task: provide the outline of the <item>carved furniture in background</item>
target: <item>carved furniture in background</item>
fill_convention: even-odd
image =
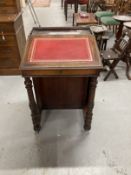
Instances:
[[[21,58],[23,55],[25,43],[25,38],[24,29],[23,25],[22,16],[20,12],[20,4],[19,0],[1,0],[0,3],[0,75],[15,75],[20,74],[19,67]]]
[[[112,5],[112,2],[107,2],[104,0],[99,2],[99,0],[97,2],[98,6],[99,6],[103,7],[101,9],[97,9],[96,13],[95,11],[95,16],[98,17],[96,18],[100,20],[101,17],[106,16],[111,16],[116,12],[114,11],[118,9],[114,8],[116,7],[116,3],[119,1],[117,0],[115,2],[114,1]]]
[[[104,8],[105,11],[105,0],[90,0],[89,3],[89,9],[88,7],[89,12],[95,13],[99,8],[102,9]]]
[[[64,9],[65,19],[67,22],[68,9],[68,5],[74,5],[74,13],[77,13],[78,11],[78,5],[86,5],[86,10],[88,7],[88,0],[64,0]]]
[[[129,50],[131,50],[130,47],[131,49],[131,35],[129,33],[125,32],[125,34],[124,32],[120,39],[116,41],[113,47],[114,48],[109,49],[105,51],[102,51],[101,53],[103,64],[104,66],[108,66],[110,70],[109,71],[106,76],[105,75],[104,81],[107,80],[107,79],[112,72],[117,79],[118,77],[118,76],[115,70],[115,68],[120,61],[124,61],[127,64],[126,75],[129,75],[127,74],[128,68],[129,68],[127,63],[129,54]],[[127,77],[128,79],[128,76]]]
[[[92,13],[87,13],[88,16],[86,17],[82,17],[81,18],[80,13],[74,13],[73,16],[73,26],[76,25],[74,26],[86,25],[95,24],[93,25],[98,24],[98,22],[95,18],[94,14]]]
[[[34,128],[35,131],[39,131],[41,127],[40,125],[41,117],[41,113],[43,109],[74,109],[78,108],[84,110],[84,127],[87,131],[91,128],[92,112],[94,104],[95,91],[97,82],[97,78],[101,69],[102,69],[102,65],[98,50],[94,36],[90,34],[88,28],[80,28],[34,28],[29,37],[28,42],[26,47],[25,56],[21,64],[21,68],[22,74],[25,79],[25,86],[26,86],[29,99],[29,104],[31,111]]]
[[[119,40],[122,34],[123,27],[123,23],[126,22],[131,21],[131,16],[125,15],[117,15],[112,17],[114,18],[114,19],[118,21],[119,21],[120,24],[119,25],[118,30],[116,34],[116,40]]]
[[[111,10],[112,11],[114,9],[115,5],[115,0],[96,0],[96,2],[98,6],[101,10]]]
[[[16,14],[20,12],[21,10],[20,4],[20,0],[0,0],[0,14]]]
[[[101,24],[102,23],[104,25],[109,26],[109,28],[113,28],[113,32],[116,32],[117,28],[118,25],[120,24],[119,21],[113,18],[114,15],[118,15],[119,13],[119,15],[125,13],[123,10],[123,7],[126,2],[124,1],[126,0],[115,0],[114,5],[113,11],[106,11],[98,12],[100,11],[96,12],[97,19],[98,17]]]
[[[128,79],[131,80],[131,43],[128,49],[126,54],[126,58],[125,61],[127,66],[126,70],[126,74]],[[124,26],[128,29],[123,32],[127,33],[128,33],[128,34],[131,38],[131,22],[126,22],[125,21]]]
[[[19,67],[21,59],[21,58],[23,55],[25,44],[25,38],[23,24],[22,20],[22,16],[19,12],[19,14],[9,14],[5,15],[1,14],[0,17],[0,75],[11,75],[20,74]]]

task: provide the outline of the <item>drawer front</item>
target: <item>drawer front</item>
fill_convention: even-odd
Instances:
[[[15,35],[7,35],[1,34],[0,37],[0,46],[16,46],[17,44],[16,38]]]
[[[19,66],[20,62],[20,58],[19,53],[17,47],[12,47],[14,46],[10,47],[6,47],[0,46],[0,51],[1,49],[0,56],[0,68],[7,67],[14,67]]]
[[[4,14],[8,13],[9,14],[13,14],[18,12],[17,7],[13,6],[10,6],[6,7],[0,6],[0,14]]]
[[[0,0],[0,6],[12,6],[16,4],[17,3],[13,0]]]
[[[14,28],[14,27],[13,23],[0,23],[0,36],[2,33],[1,32],[5,33],[3,34],[8,33],[15,33]]]

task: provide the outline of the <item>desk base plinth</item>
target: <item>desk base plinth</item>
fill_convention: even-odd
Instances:
[[[97,82],[97,77],[40,77],[34,77],[33,76],[32,81],[30,77],[26,78],[25,79],[25,85],[27,90],[29,101],[29,105],[31,110],[31,114],[34,128],[35,131],[39,132],[41,128],[40,124],[41,122],[41,114],[42,110],[47,109],[83,109],[84,115],[84,129],[86,130],[90,130],[91,128],[92,114],[93,116],[92,110],[93,112],[94,102],[95,93]],[[31,87],[33,83],[34,87]],[[34,88],[34,92],[33,90],[32,88]],[[34,94],[35,91],[35,96]]]

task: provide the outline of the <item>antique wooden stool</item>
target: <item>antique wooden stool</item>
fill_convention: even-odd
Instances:
[[[107,40],[108,42],[109,37],[106,32],[107,32],[107,27],[103,25],[93,25],[95,26],[90,26],[91,31],[93,32],[96,38],[97,43],[100,50],[106,50],[107,44]]]

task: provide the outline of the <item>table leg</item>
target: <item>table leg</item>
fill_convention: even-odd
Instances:
[[[61,0],[61,6],[63,9],[63,0]]]
[[[73,13],[73,19],[72,26],[74,26],[74,25],[75,13]]]
[[[75,8],[75,13],[79,12],[78,11],[78,0],[75,0],[75,6],[74,4]]]
[[[126,75],[129,80],[131,80],[131,58],[127,56],[125,60],[127,66],[126,69]]]
[[[90,77],[88,89],[88,93],[87,104],[85,106],[84,113],[85,111],[84,118],[85,116],[84,121],[84,129],[86,130],[90,130],[91,128],[92,117],[93,113],[92,113],[94,105],[95,89],[96,91],[97,81],[97,77],[92,77],[91,79]]]
[[[34,128],[35,131],[39,132],[41,128],[40,123],[41,118],[41,114],[39,109],[35,101],[34,94],[32,88],[32,82],[30,78],[28,77],[26,77],[25,80],[25,86],[27,90],[29,102],[29,105],[31,112],[32,119]]]
[[[118,31],[116,34],[116,40],[117,42],[120,38],[122,34],[123,26],[123,22],[121,22],[119,26]]]

